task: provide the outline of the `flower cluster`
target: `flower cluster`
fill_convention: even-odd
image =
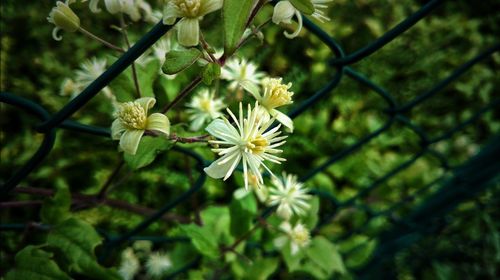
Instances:
[[[148,279],[160,279],[174,266],[169,256],[163,252],[159,251],[151,251],[151,242],[147,241],[135,241],[132,247],[128,247],[122,252],[120,266],[119,264],[118,272],[123,280],[131,280],[137,277]],[[139,276],[141,269],[141,263],[145,270],[145,275]]]
[[[211,178],[225,181],[233,175],[242,172],[243,187],[235,191],[235,200],[247,196],[254,198],[251,189],[262,204],[276,209],[276,215],[279,219],[272,229],[278,232],[274,244],[280,248],[289,244],[292,256],[310,243],[310,233],[305,222],[310,212],[312,198],[304,184],[300,182],[297,176],[283,171],[281,177],[274,174],[286,160],[283,151],[290,133],[294,132],[293,119],[285,113],[296,97],[290,75],[280,72],[284,78],[271,75],[258,68],[259,56],[253,61],[234,54],[254,36],[264,42],[262,30],[265,24],[255,27],[252,22],[262,6],[270,1],[253,1],[247,18],[241,18],[240,38],[233,40],[224,39],[224,48],[212,46],[205,38],[199,24],[205,16],[226,7],[223,0],[168,0],[156,11],[144,0],[85,0],[93,13],[100,13],[104,7],[109,16],[121,24],[111,27],[123,35],[123,44],[117,46],[80,27],[80,19],[69,6],[76,0],[57,1],[47,20],[55,26],[53,33],[54,39],[59,40],[58,31],[80,32],[121,54],[132,45],[127,36],[127,27],[141,20],[149,22],[162,19],[160,24],[174,25],[170,31],[139,58],[122,75],[118,85],[112,84],[103,88],[103,92],[111,101],[115,109],[111,126],[111,139],[119,141],[118,148],[126,154],[125,160],[141,157],[148,144],[140,145],[144,137],[163,137],[172,143],[203,143],[195,148],[211,149],[215,159],[204,167],[203,171]],[[133,279],[145,271],[148,278],[161,278],[173,265],[169,256],[160,252],[151,252],[151,244],[137,243],[123,251],[119,272],[123,279]],[[290,24],[295,16],[298,26],[293,33],[283,32],[287,38],[295,38],[301,33],[304,14],[323,22],[329,20],[325,13],[331,0],[283,0],[277,2],[272,15],[267,20],[277,24]],[[83,62],[73,78],[66,78],[61,85],[61,94],[73,97],[102,75],[113,56],[109,55],[106,60],[93,58]],[[191,134],[203,132],[202,136],[182,137],[171,131],[170,119],[166,116],[167,111],[176,125],[171,130],[188,126]],[[156,103],[156,97],[164,109],[160,112],[150,113]],[[170,113],[169,109],[183,107],[187,110]],[[205,88],[194,90],[202,82],[206,84]],[[233,46],[227,47],[227,41],[235,41]],[[195,79],[191,72],[200,69]],[[161,70],[172,75],[165,76]]]

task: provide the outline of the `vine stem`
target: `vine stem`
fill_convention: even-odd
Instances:
[[[124,18],[123,13],[120,13],[120,24],[121,28],[120,30],[123,35],[125,43],[130,50],[130,46],[131,47],[126,28],[127,26]],[[131,64],[132,71],[132,75],[138,98],[142,97],[142,96],[138,79],[135,61]]]
[[[200,40],[202,47],[207,53],[212,61],[213,62],[219,64],[220,64],[219,60],[213,56],[209,49],[209,45],[205,39],[203,34],[204,33],[200,32]]]
[[[170,109],[191,92],[202,80],[202,76],[201,75],[197,77],[192,81],[177,95],[175,99],[161,110],[161,111],[163,114],[167,113]]]
[[[199,136],[187,137],[182,137],[178,136],[174,133],[169,136],[169,139],[175,141],[175,142],[188,143],[204,142],[208,142],[207,138],[211,135],[208,134]]]
[[[122,158],[119,163],[115,168],[104,184],[101,189],[97,195],[97,197],[101,200],[105,198],[107,193],[109,189],[112,184],[113,180],[117,177],[125,162]]]
[[[90,38],[91,38],[97,41],[110,48],[119,52],[124,53],[125,51],[124,49],[113,44],[101,38],[80,26],[79,31],[82,33]]]
[[[107,199],[109,198],[99,199],[97,195],[92,195],[76,194],[72,193],[71,196],[73,203],[97,204],[101,203],[111,207],[120,209],[142,215],[146,216],[150,216],[156,213],[156,210],[146,207],[138,205],[131,204],[125,201],[118,200],[114,199]],[[12,192],[18,193],[22,193],[34,195],[38,195],[48,197],[52,197],[55,193],[53,190],[40,188],[26,187],[17,187]],[[180,223],[191,223],[191,218],[183,216],[178,215],[173,213],[167,213],[160,218],[164,221],[169,222],[176,221]],[[33,203],[32,205],[37,205]]]

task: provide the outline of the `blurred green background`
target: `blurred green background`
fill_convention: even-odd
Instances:
[[[372,55],[351,67],[387,90],[399,104],[405,104],[433,86],[463,63],[498,42],[500,31],[500,2],[493,0],[476,2],[466,1],[447,1],[412,28]],[[40,104],[50,112],[56,112],[70,100],[59,93],[64,78],[71,78],[84,60],[95,57],[108,59],[108,65],[117,58],[113,53],[80,34],[64,33],[61,43],[51,38],[52,26],[46,19],[54,1],[1,1],[1,89],[29,99]],[[460,205],[447,219],[447,223],[439,230],[397,254],[387,274],[402,279],[493,279],[500,273],[499,200],[500,183],[477,197]],[[287,172],[303,175],[361,138],[383,126],[387,119],[385,101],[379,95],[345,76],[338,86],[327,97],[294,120],[296,131],[288,139],[284,154]],[[394,176],[351,207],[341,209],[330,223],[318,232],[338,244],[348,270],[360,268],[369,261],[379,233],[390,228],[389,217],[402,218],[435,191],[438,185],[416,195],[418,190],[447,173],[438,157],[426,154],[406,169]],[[115,143],[110,139],[60,130],[54,149],[44,161],[21,185],[49,189],[67,185],[73,193],[96,194],[121,160]],[[420,139],[416,132],[397,122],[386,132],[375,138],[355,153],[337,162],[307,182],[307,186],[329,193],[340,201],[345,201],[420,151]],[[270,25],[264,31],[264,42],[252,41],[240,51],[239,56],[251,58],[263,70],[293,83],[294,105],[298,104],[331,79],[333,70],[327,65],[333,54],[319,39],[306,32],[292,42],[283,37],[281,27]],[[454,127],[500,96],[500,54],[496,53],[473,67],[455,82],[405,115],[433,138]],[[371,42],[423,5],[427,1],[334,0],[328,13],[332,21],[319,25],[349,53]],[[110,197],[153,209],[157,208],[189,188],[197,174],[192,170],[194,162],[181,153],[169,152],[167,156],[158,157],[153,164],[136,172],[125,168]],[[36,150],[43,137],[33,130],[38,120],[13,107],[1,104],[1,147],[0,178],[4,181],[27,161]],[[455,167],[478,152],[483,144],[500,131],[499,109],[486,113],[469,127],[430,147]],[[75,214],[95,226],[118,234],[141,222],[144,216],[103,205],[74,205]],[[209,179],[202,190],[189,201],[174,210],[173,215],[192,217],[194,211],[230,201],[233,190],[242,185],[232,178],[225,183]],[[112,42],[122,44],[121,34],[108,28],[117,21],[107,13],[96,15],[89,12],[87,5],[78,3],[74,9],[80,17],[84,27]],[[18,231],[0,231],[1,253],[0,272],[12,267],[14,254],[27,244],[35,244],[44,237],[34,233],[20,235]],[[98,95],[72,118],[86,124],[109,127],[112,121],[112,105],[106,97]],[[1,209],[0,217],[3,224],[23,224],[39,221],[39,206]],[[182,74],[175,79],[156,86],[156,94],[163,94],[162,100],[170,100],[196,73],[196,69]],[[202,27],[210,41],[220,48],[221,39],[216,16],[207,16]],[[363,207],[382,212],[401,200],[417,195],[388,216],[370,220]],[[158,221],[145,231],[144,235],[163,235],[174,225]],[[135,41],[153,25],[137,22],[130,29],[131,40]],[[180,105],[168,115],[173,123],[187,123],[187,116]],[[214,159],[212,153],[202,145],[188,145],[208,160]],[[293,279],[306,276],[279,270],[274,274],[276,278]],[[321,200],[320,217],[325,217],[334,209],[325,201]],[[34,200],[31,195],[13,194],[8,200]],[[257,19],[261,22],[272,13],[272,7],[266,7]],[[165,247],[174,251],[174,243]],[[355,230],[369,223],[361,232]]]

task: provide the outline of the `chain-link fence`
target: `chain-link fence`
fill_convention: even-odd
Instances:
[[[340,44],[317,26],[304,18],[304,26],[330,48],[333,57],[328,63],[334,74],[324,87],[293,108],[289,116],[294,119],[322,100],[335,97],[335,90],[341,81],[348,79],[357,82],[375,93],[387,103],[384,112],[387,121],[378,129],[360,139],[355,143],[331,156],[318,166],[306,172],[301,176],[300,181],[306,182],[332,165],[356,153],[369,142],[383,134],[396,125],[404,126],[420,137],[420,150],[409,159],[375,180],[369,186],[360,186],[360,191],[352,198],[342,201],[327,192],[313,189],[312,194],[319,196],[323,204],[328,204],[329,213],[323,214],[319,223],[313,232],[317,232],[324,226],[331,223],[341,210],[355,208],[363,213],[367,218],[363,225],[352,228],[333,241],[341,242],[353,235],[369,231],[371,222],[381,217],[392,225],[386,232],[372,234],[378,244],[370,262],[358,271],[359,276],[368,276],[383,269],[385,260],[389,260],[400,250],[408,247],[437,228],[445,216],[460,203],[474,198],[497,180],[500,169],[500,140],[498,136],[477,155],[458,167],[451,165],[445,156],[431,147],[434,144],[450,138],[480,118],[487,112],[499,109],[500,99],[496,98],[467,119],[438,136],[430,137],[423,128],[413,122],[408,113],[421,103],[440,93],[446,87],[455,81],[476,64],[489,58],[496,52],[500,51],[500,44],[493,45],[472,59],[465,62],[448,76],[417,97],[403,104],[398,104],[392,94],[350,66],[376,52],[435,10],[444,1],[435,0],[427,2],[424,6],[373,42],[347,55]],[[0,93],[0,102],[15,106],[21,111],[34,115],[40,120],[40,124],[35,127],[36,131],[44,135],[43,141],[38,150],[26,164],[9,178],[5,178],[0,193],[5,197],[41,163],[52,150],[59,128],[104,137],[110,137],[110,129],[85,125],[68,119],[85,105],[159,39],[173,27],[164,25],[160,22],[127,51],[97,79],[59,111],[52,115],[40,105],[11,93],[4,92]],[[442,176],[383,210],[375,210],[360,202],[397,174],[413,165],[416,161],[425,156],[435,157],[445,171]],[[199,176],[189,190],[168,202],[128,232],[117,236],[110,235],[103,231],[106,242],[100,259],[105,259],[113,249],[127,241],[142,239],[140,235],[144,230],[178,205],[186,201],[204,185],[206,177],[203,168],[208,162],[196,153],[186,148],[174,147],[172,152],[185,154],[195,160]],[[394,213],[410,201],[420,202],[403,216]],[[185,238],[146,237],[147,239],[160,242],[187,242]],[[23,225],[1,224],[4,230],[23,228]],[[198,258],[186,267],[172,274],[174,276],[188,268],[197,264]],[[261,216],[266,218],[274,209],[264,209]],[[352,253],[360,248],[352,248]]]

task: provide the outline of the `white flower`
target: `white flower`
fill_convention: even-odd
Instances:
[[[224,181],[230,176],[241,161],[243,162],[243,168],[245,187],[248,191],[248,172],[250,171],[257,176],[259,184],[263,184],[263,178],[259,171],[260,166],[264,167],[268,172],[272,174],[268,167],[263,163],[266,160],[279,164],[286,159],[274,155],[283,152],[276,148],[284,144],[284,139],[288,136],[280,136],[279,125],[273,128],[269,129],[274,121],[274,118],[264,123],[262,113],[257,102],[253,110],[248,104],[247,117],[243,118],[243,110],[241,102],[239,105],[239,120],[228,108],[227,110],[233,121],[236,126],[235,128],[223,115],[220,119],[215,120],[205,129],[212,135],[221,140],[211,140],[210,143],[226,147],[211,149],[222,157],[215,161],[208,167],[203,170],[212,178],[223,178]]]
[[[158,277],[162,276],[168,269],[170,269],[173,265],[168,255],[161,253],[157,252],[150,255],[146,263],[146,266],[147,274],[155,278]]]
[[[77,95],[80,91],[80,87],[71,79],[69,78],[65,78],[67,79],[64,79],[61,85],[60,94],[62,96],[69,96],[73,97]]]
[[[150,5],[146,1],[142,0],[104,0],[105,6],[108,12],[112,14],[122,13],[126,14],[134,21],[138,21],[143,16],[146,20],[150,20],[153,12]],[[98,6],[100,0],[90,0],[89,6],[90,10],[94,13],[98,13],[102,10]],[[86,2],[87,0],[81,1]],[[140,14],[142,10],[142,15]]]
[[[169,0],[164,9],[163,24],[173,25],[177,18],[182,18],[176,25],[179,44],[189,47],[198,45],[199,41],[199,20],[205,15],[221,8],[223,1],[221,0]]]
[[[186,111],[190,114],[189,120],[191,121],[190,129],[193,131],[197,131],[208,121],[210,121],[222,116],[221,110],[226,107],[221,98],[214,98],[214,92],[210,93],[208,89],[203,89],[195,96],[191,100],[186,106],[190,108]]]
[[[296,31],[291,34],[285,31],[284,34],[287,38],[291,39],[296,37],[300,32],[302,28],[303,24],[302,15],[300,11],[290,2],[286,0],[284,0],[277,3],[274,8],[272,19],[273,23],[278,24],[282,23],[290,24],[294,14],[297,18],[298,24],[299,25]],[[311,3],[314,9],[311,16],[322,22],[331,20],[324,13],[323,9],[329,8],[326,4],[334,0],[311,0]]]
[[[55,40],[60,41],[63,37],[57,35],[58,31],[62,29],[63,30],[69,32],[73,32],[77,31],[80,27],[80,20],[78,16],[73,12],[69,6],[75,0],[68,0],[64,3],[58,0],[56,3],[56,7],[52,8],[52,9],[47,18],[48,22],[53,24],[56,26],[53,30],[52,35]]]
[[[152,108],[156,101],[154,98],[144,97],[131,102],[122,103],[118,105],[118,109],[115,115],[116,119],[112,124],[111,131],[112,139],[116,140],[120,139],[119,146],[127,153],[134,155],[136,152],[142,137],[146,130],[153,131],[168,135],[170,131],[170,123],[166,115],[159,113],[154,113],[148,116],[148,110]]]
[[[118,269],[118,272],[122,278],[122,279],[126,280],[130,280],[134,279],[135,273],[136,275],[140,268],[139,260],[138,259],[131,248],[126,248],[123,252],[121,256],[121,261],[120,265]]]
[[[104,59],[98,59],[94,57],[85,61],[80,65],[80,69],[75,72],[75,83],[78,88],[78,90],[75,94],[79,93],[98,78],[102,73],[106,71],[106,67],[107,61]],[[112,93],[109,87],[105,86],[102,90],[106,97],[110,99],[113,103],[116,102],[116,97]]]
[[[312,197],[306,193],[308,191],[303,184],[297,181],[297,176],[283,172],[280,179],[274,177],[272,180],[274,187],[270,189],[270,194],[269,205],[272,206],[278,205],[277,215],[286,220],[289,220],[292,214],[302,215],[310,206],[308,200]]]
[[[293,103],[292,100],[293,92],[287,91],[292,85],[291,83],[283,84],[281,78],[265,78],[262,82],[262,87],[263,91],[262,93],[256,85],[246,81],[242,82],[242,86],[253,95],[267,113],[269,119],[270,116],[274,117],[293,132],[293,121],[285,114],[277,110],[276,108]]]
[[[265,75],[265,73],[257,71],[256,65],[248,61],[234,57],[227,61],[224,66],[221,70],[221,79],[231,81],[228,87],[231,91],[235,91],[240,85],[244,81],[251,84],[257,86]]]
[[[292,228],[291,224],[287,220],[280,225],[280,229],[285,233],[285,235],[277,238],[274,241],[275,246],[279,248],[283,247],[287,241],[290,241],[291,253],[293,255],[297,254],[300,249],[306,247],[310,242],[310,234],[308,229],[304,225],[299,222]]]

